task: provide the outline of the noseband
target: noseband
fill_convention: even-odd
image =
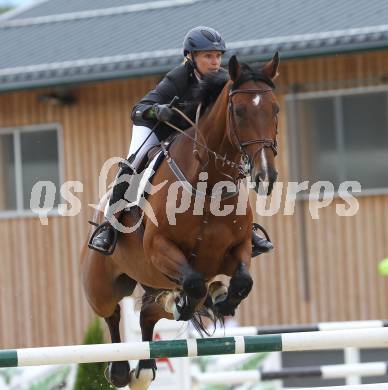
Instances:
[[[236,131],[236,122],[233,109],[233,102],[232,97],[238,93],[253,94],[263,94],[272,91],[272,88],[265,88],[261,89],[257,88],[258,89],[239,89],[233,90],[229,92],[229,99],[228,103],[229,115],[229,130],[231,134],[237,141],[235,145],[242,155],[245,163],[250,165],[250,159],[247,153],[244,148],[250,145],[257,144],[262,144],[261,148],[256,152],[254,156],[263,148],[270,148],[276,157],[278,150],[278,145],[276,140],[266,138],[262,139],[255,139],[241,142]]]

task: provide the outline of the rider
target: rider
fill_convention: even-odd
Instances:
[[[194,121],[196,108],[193,95],[196,85],[207,72],[226,72],[221,66],[221,58],[226,49],[225,42],[219,33],[211,27],[198,26],[190,30],[184,38],[183,47],[184,62],[169,72],[158,85],[143,98],[132,110],[131,118],[134,124],[132,132],[132,138],[128,158],[138,151],[131,164],[121,164],[105,215],[107,221],[99,227],[92,237],[89,247],[97,250],[107,255],[111,254],[114,248],[115,236],[115,229],[109,221],[113,214],[119,222],[122,212],[122,207],[116,213],[113,206],[123,200],[129,185],[127,180],[116,180],[125,174],[131,176],[150,147],[167,138],[174,131],[164,121],[168,121],[182,129],[187,129],[191,125],[179,116],[175,115],[169,104],[175,96],[179,98],[178,102],[181,110]],[[255,229],[252,229],[252,257],[273,249],[271,242],[257,235]]]

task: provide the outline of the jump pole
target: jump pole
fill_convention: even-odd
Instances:
[[[199,356],[284,351],[301,351],[339,349],[351,347],[360,348],[380,348],[388,347],[388,327],[379,329],[360,329],[299,333],[289,333],[276,335],[242,336],[219,338],[171,340],[161,341],[89,345],[67,346],[0,350],[0,367],[9,367],[60,364],[85,363],[130,360],[138,360],[168,357],[194,357]]]
[[[256,326],[234,327],[222,329],[216,329],[214,333],[211,337],[238,336],[257,335],[304,332],[311,332],[332,330],[336,330],[374,328],[379,328],[388,327],[388,320],[366,320],[364,321],[352,321],[330,322],[313,323],[293,325],[280,325],[262,326],[258,327]],[[213,331],[209,330],[210,334]]]
[[[355,385],[333,386],[315,387],[312,389],[317,390],[386,390],[387,388],[387,383],[380,383],[376,384],[367,384]],[[284,388],[284,390],[311,390],[311,386],[307,388]]]
[[[373,362],[369,363],[345,364],[302,367],[292,367],[274,371],[255,369],[257,370],[223,371],[211,373],[197,373],[192,375],[195,382],[202,384],[222,384],[235,385],[245,383],[256,383],[260,381],[279,380],[298,378],[307,378],[335,379],[347,377],[349,375],[356,375],[361,377],[386,375],[388,372],[388,362]]]

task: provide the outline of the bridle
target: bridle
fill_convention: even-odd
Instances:
[[[216,162],[221,160],[222,166],[226,165],[237,169],[239,173],[237,180],[242,179],[250,175],[253,168],[252,162],[257,154],[264,148],[271,148],[275,156],[278,154],[278,145],[276,140],[268,139],[256,139],[241,142],[236,131],[236,123],[233,110],[233,102],[232,98],[236,93],[262,94],[273,91],[273,88],[237,89],[229,91],[228,103],[229,115],[229,123],[228,130],[230,134],[230,139],[234,148],[235,146],[241,155],[242,163],[237,163],[228,159],[226,156],[222,156],[218,153],[208,148],[207,145],[201,143],[196,137],[194,138],[169,122],[164,122],[169,126],[176,130],[188,138],[192,139],[194,143],[204,148],[209,154],[213,156]],[[198,190],[188,182],[184,174],[180,169],[174,160],[169,154],[167,149],[163,142],[161,142],[161,148],[172,171],[186,189],[191,193],[195,195],[205,196],[208,195]],[[244,148],[254,144],[261,144],[262,146],[255,153],[252,160]],[[174,107],[172,109],[190,123],[195,129],[197,134],[199,130],[198,123],[194,123],[181,111]],[[233,193],[226,193],[221,196],[221,199],[227,199],[238,194],[238,187]],[[237,142],[233,143],[232,138],[234,137]],[[199,106],[197,113],[199,118]]]
[[[249,89],[236,89],[229,92],[228,106],[229,116],[229,127],[230,139],[233,144],[239,151],[245,164],[248,165],[249,173],[251,170],[251,166],[257,154],[264,148],[270,148],[273,152],[275,157],[278,153],[278,145],[277,141],[269,138],[246,140],[248,141],[241,141],[236,131],[237,127],[234,112],[233,100],[233,96],[240,93],[251,94],[262,94],[270,92],[274,89],[270,88],[251,88]],[[255,144],[261,144],[261,148],[259,148],[251,159],[245,149],[246,147]]]

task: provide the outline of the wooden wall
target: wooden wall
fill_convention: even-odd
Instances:
[[[48,226],[42,226],[38,217],[0,219],[0,347],[52,345],[80,343],[91,316],[91,312],[80,288],[78,266],[80,249],[86,237],[88,229],[87,221],[93,213],[93,209],[87,205],[98,201],[98,176],[103,163],[112,156],[126,156],[131,134],[129,109],[144,92],[152,88],[158,78],[146,78],[81,86],[74,90],[78,102],[74,106],[58,107],[37,102],[37,96],[47,91],[45,90],[12,93],[0,95],[0,127],[6,127],[52,123],[57,123],[62,125],[65,181],[81,181],[85,187],[83,193],[77,195],[82,203],[82,211],[78,217],[49,216]]]
[[[80,180],[84,185],[83,194],[77,194],[82,203],[82,213],[76,217],[51,216],[48,226],[42,226],[37,217],[0,219],[0,348],[80,343],[91,314],[80,287],[78,272],[78,254],[87,232],[87,220],[93,210],[87,204],[96,202],[98,194],[98,174],[104,161],[110,157],[126,155],[130,139],[129,107],[158,81],[157,76],[77,86],[74,90],[78,103],[69,107],[56,107],[37,101],[37,96],[46,91],[40,90],[0,94],[0,127],[56,123],[62,125],[65,180]],[[274,253],[253,260],[254,290],[238,312],[238,320],[243,324],[299,323],[313,321],[346,320],[388,318],[387,281],[377,275],[377,261],[388,255],[388,196],[359,197],[360,210],[355,217],[337,217],[334,206],[342,201],[338,199],[322,211],[320,220],[312,220],[306,204],[299,202],[295,216],[278,215],[258,219],[270,232],[276,247]],[[280,90],[278,97],[283,109],[280,120],[280,151],[278,161],[281,182],[289,179],[289,134],[286,123],[284,93],[294,83],[315,85],[309,89],[325,89],[328,82],[354,80],[360,85],[377,84],[376,78],[388,74],[388,51],[284,61],[281,65],[279,82]]]
[[[240,323],[257,324],[298,323],[322,321],[357,320],[365,319],[388,318],[388,281],[377,274],[377,263],[388,255],[388,195],[358,197],[359,211],[354,217],[339,217],[336,213],[336,205],[344,203],[342,199],[337,199],[328,207],[323,210],[319,220],[313,220],[310,215],[307,202],[300,202],[294,216],[285,216],[280,213],[273,217],[259,217],[258,221],[268,228],[276,247],[275,252],[256,258],[253,267],[255,278],[255,291],[248,298],[239,312]],[[290,177],[290,127],[286,120],[285,94],[290,93],[296,88],[303,91],[315,91],[376,85],[383,85],[388,76],[388,50],[382,51],[293,60],[281,63],[278,84],[283,92],[278,96],[282,107],[280,122],[279,181],[287,181]]]

